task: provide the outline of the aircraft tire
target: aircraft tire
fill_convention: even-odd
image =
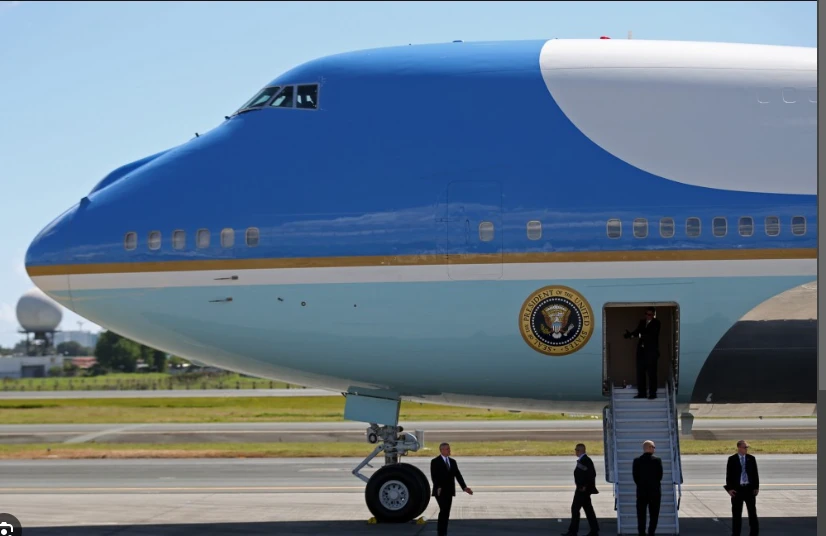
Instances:
[[[417,518],[425,511],[429,504],[431,496],[431,489],[430,484],[425,474],[415,466],[407,464],[400,464],[409,469],[420,480],[422,493],[421,496],[421,504],[413,518]]]
[[[367,507],[379,523],[403,523],[411,521],[421,514],[429,501],[429,485],[421,472],[416,468],[407,464],[393,464],[382,467],[372,475],[365,489],[365,496]]]

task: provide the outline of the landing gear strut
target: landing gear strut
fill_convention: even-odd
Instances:
[[[429,482],[423,472],[413,465],[398,462],[399,458],[410,452],[417,452],[423,444],[422,437],[403,431],[402,427],[394,425],[381,426],[372,422],[366,432],[367,441],[372,444],[380,443],[366,459],[351,472],[366,483],[365,497],[368,508],[378,523],[405,523],[417,518],[423,513],[429,504],[431,490]],[[368,478],[359,472],[381,452],[384,452],[385,465]]]

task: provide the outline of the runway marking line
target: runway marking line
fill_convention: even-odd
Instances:
[[[170,435],[187,434],[221,434],[225,435],[244,434],[306,434],[310,433],[339,434],[363,434],[363,430],[329,430],[321,429],[299,430],[274,430],[175,430],[165,431],[161,430],[135,431],[106,431],[104,435],[151,435],[166,434]],[[434,432],[447,433],[458,435],[465,433],[527,433],[531,432],[570,433],[597,432],[602,430],[574,429],[537,429],[482,429],[448,430],[434,430]],[[771,428],[737,429],[737,431],[747,433],[759,432],[763,433],[770,432],[807,431],[817,430],[817,427],[789,427],[787,428]],[[40,431],[32,432],[20,431],[18,432],[0,432],[0,436],[41,435],[84,434],[86,432],[60,431]],[[694,431],[709,432],[732,432],[731,429],[698,429]]]
[[[38,488],[34,487],[28,488],[20,488],[6,487],[0,488],[0,495],[10,492],[41,491],[50,492],[95,491],[115,492],[136,491],[150,491],[154,492],[173,491],[191,491],[209,493],[219,491],[249,491],[253,490],[262,491],[329,491],[364,490],[364,486],[263,486],[259,487],[252,486],[248,487],[117,487],[90,487]],[[573,485],[538,485],[534,486],[514,485],[501,485],[499,486],[474,486],[474,489],[513,489],[518,490],[553,489],[570,490]],[[790,487],[817,486],[816,482],[811,483],[783,483],[761,484],[761,487]],[[715,484],[682,484],[683,488],[693,487],[697,488],[715,486]]]

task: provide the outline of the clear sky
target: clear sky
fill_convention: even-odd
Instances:
[[[0,345],[11,346],[18,340],[15,306],[21,294],[33,287],[22,265],[27,244],[49,221],[84,196],[104,176],[116,167],[181,143],[214,127],[276,75],[298,64],[320,56],[357,49],[433,42],[559,38],[626,38],[630,29],[634,38],[757,43],[817,47],[816,2],[278,2],[0,2],[0,247]],[[62,330],[77,329],[77,316],[65,310]]]

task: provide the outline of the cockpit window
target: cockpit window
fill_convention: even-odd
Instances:
[[[293,104],[294,86],[287,86],[283,88],[280,94],[278,94],[271,104],[270,107],[287,108],[291,108],[294,106]]]
[[[280,86],[275,86],[269,87],[263,89],[239,109],[236,113],[239,113],[246,110],[261,108],[281,89]]]
[[[299,85],[298,88],[296,100],[297,101],[296,108],[312,109],[316,109],[318,100],[318,85],[314,84],[309,85]]]

